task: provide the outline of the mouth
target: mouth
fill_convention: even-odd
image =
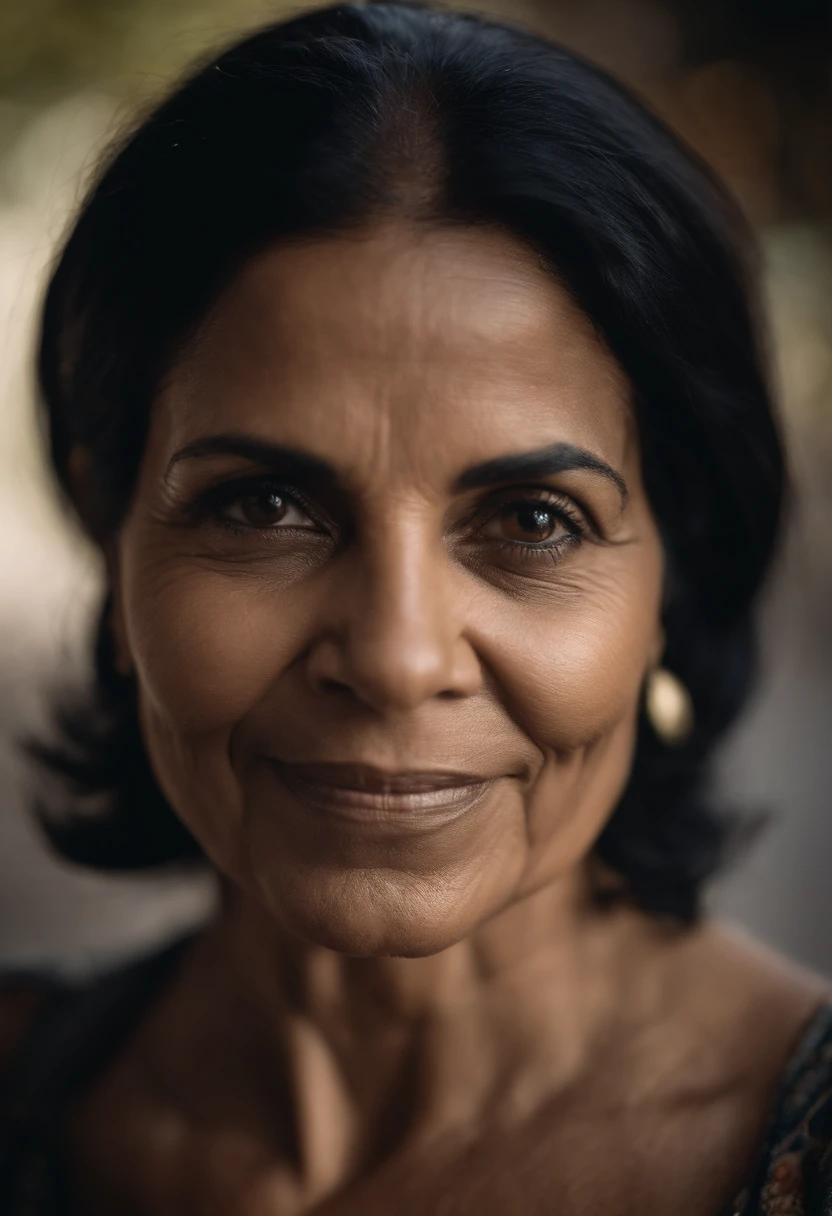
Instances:
[[[493,785],[495,779],[480,775],[446,770],[389,771],[362,764],[321,763],[317,764],[295,764],[273,761],[279,776],[291,792],[305,803],[354,820],[394,821],[410,818],[450,818],[471,808],[482,800]]]

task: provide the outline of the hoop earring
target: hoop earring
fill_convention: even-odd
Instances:
[[[691,696],[682,681],[664,666],[651,671],[647,678],[645,694],[645,707],[648,719],[656,734],[666,746],[678,746],[690,736],[694,726],[694,711]]]

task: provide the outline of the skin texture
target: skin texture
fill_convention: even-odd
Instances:
[[[592,899],[591,848],[627,779],[644,677],[661,658],[662,547],[644,490],[628,382],[567,293],[521,244],[497,230],[417,230],[393,224],[263,253],[239,273],[168,378],[156,405],[134,502],[110,558],[119,664],[136,675],[144,734],[158,780],[223,877],[223,907],[125,1049],[75,1110],[69,1133],[84,1211],[347,1216],[371,1213],[545,1213],[623,1212],[713,1214],[741,1182],[757,1147],[773,1086],[797,1034],[823,995],[820,983],[718,928],[672,929],[623,905],[604,913]],[[358,763],[391,772],[444,769],[476,775],[481,786],[453,812],[369,798],[354,810],[285,779],[282,764]],[[277,474],[267,461],[240,454],[243,440],[304,452],[334,473],[305,479],[300,507],[236,482]],[[590,466],[471,487],[465,473],[490,461],[558,444],[590,454]],[[231,434],[237,454],[213,450]]]
[[[123,661],[138,671],[144,730],[163,789],[218,867],[295,934],[351,955],[424,955],[447,947],[515,900],[567,875],[586,854],[627,778],[642,682],[660,656],[661,547],[642,486],[627,384],[581,314],[526,252],[500,234],[414,233],[407,241],[396,230],[267,253],[243,274],[205,326],[196,348],[172,374],[155,415],[136,499],[119,544],[118,576]],[[483,775],[491,784],[483,802],[448,825],[414,831],[413,815],[367,831],[313,814],[280,783],[270,760],[294,762],[360,761],[390,770],[454,769]],[[217,480],[268,471],[236,456],[170,461],[187,446],[228,431],[311,453],[336,469],[344,490],[324,495],[328,532],[300,526],[235,534],[210,519],[194,527],[186,507]],[[560,442],[586,449],[621,473],[629,492],[625,508],[616,484],[596,471],[575,471],[542,480],[453,494],[454,481],[472,465]],[[503,504],[548,493],[554,506],[597,520],[597,534],[561,550],[498,545],[518,532],[517,515]]]

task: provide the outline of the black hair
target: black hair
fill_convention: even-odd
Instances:
[[[663,744],[642,712],[629,784],[596,845],[596,855],[623,879],[630,897],[648,911],[692,921],[699,911],[702,884],[720,862],[733,835],[733,819],[713,804],[709,776],[714,748],[748,697],[755,659],[754,606],[775,547],[784,495],[784,456],[769,390],[757,311],[753,243],[735,204],[703,164],[653,115],[616,82],[571,52],[521,28],[413,3],[332,6],[265,28],[207,62],[144,119],[103,166],[59,256],[44,304],[38,376],[57,478],[95,540],[116,532],[129,506],[155,391],[179,349],[244,260],[281,239],[332,233],[395,214],[417,223],[501,226],[536,251],[580,304],[631,380],[641,438],[646,489],[661,530],[671,571],[664,610],[666,665],[689,689],[695,712],[694,732],[676,748]],[[97,630],[94,701],[62,713],[62,744],[36,749],[71,793],[62,815],[40,811],[53,844],[67,859],[103,869],[136,869],[198,856],[198,847],[160,793],[143,747],[132,679],[116,673],[106,603]],[[70,454],[85,451],[92,487],[82,503],[70,470]]]

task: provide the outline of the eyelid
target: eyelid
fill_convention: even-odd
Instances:
[[[343,532],[330,515],[307,497],[296,485],[274,473],[265,472],[244,474],[217,482],[198,492],[185,508],[188,517],[195,523],[202,523],[247,494],[270,489],[289,499],[307,514],[311,521],[323,530]],[[557,509],[580,530],[582,536],[604,540],[605,536],[593,512],[572,494],[545,484],[523,484],[505,486],[489,492],[487,501],[472,508],[458,526],[467,527],[478,521],[483,524],[492,518],[501,508],[514,502],[544,502]]]
[[[515,503],[542,502],[561,512],[574,523],[579,523],[583,532],[592,532],[599,537],[604,536],[594,513],[572,495],[551,486],[539,485],[524,485],[504,488],[491,495],[489,503],[472,510],[465,522],[469,524],[477,520],[484,523],[491,519],[500,508]]]
[[[278,493],[300,508],[317,525],[323,527],[329,524],[319,509],[315,507],[301,490],[274,474],[263,473],[244,475],[222,481],[199,492],[186,506],[187,513],[194,522],[202,522],[212,515],[216,515],[240,499],[259,491],[268,490]]]

